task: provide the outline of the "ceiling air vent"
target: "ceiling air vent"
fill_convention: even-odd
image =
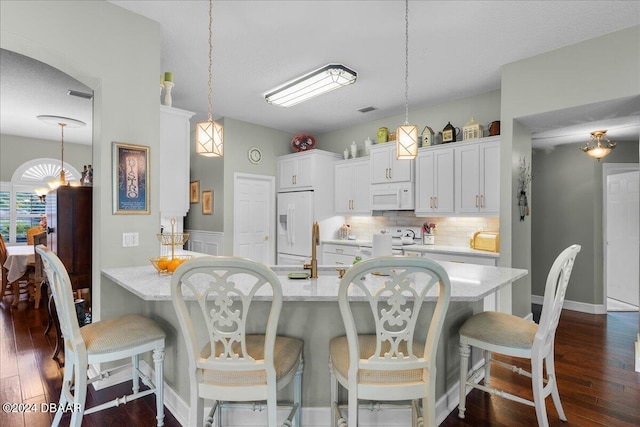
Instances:
[[[366,113],[378,109],[372,106],[366,106],[368,107],[364,107],[357,110],[358,111],[362,113]]]
[[[86,93],[73,90],[68,90],[67,95],[86,99],[90,100],[93,98],[93,94]]]

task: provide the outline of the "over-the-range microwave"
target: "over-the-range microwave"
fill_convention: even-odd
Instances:
[[[373,184],[370,188],[370,206],[371,210],[414,210],[415,205],[414,200],[414,183],[408,182],[398,182],[400,183],[378,184]]]

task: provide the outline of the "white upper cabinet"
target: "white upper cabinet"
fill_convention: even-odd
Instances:
[[[300,189],[312,189],[313,185],[312,178],[315,172],[315,165],[314,156],[311,151],[303,153],[298,153],[283,157],[279,159],[279,191],[295,190]]]
[[[500,205],[500,144],[499,137],[490,139],[486,138],[474,143],[454,148],[455,152],[455,212],[461,214],[499,215]]]
[[[363,159],[347,160],[336,162],[335,167],[335,214],[342,215],[370,214],[369,195],[369,158],[361,158]]]
[[[454,158],[453,147],[445,146],[420,150],[416,159],[416,201],[415,212],[417,216],[423,216],[437,214],[441,214],[445,215],[454,213]]]
[[[414,182],[414,160],[400,160],[396,159],[396,143],[385,143],[372,146],[370,149],[370,170],[371,184],[377,184],[395,182]]]
[[[190,167],[190,119],[195,113],[160,105],[160,146],[159,155],[160,159],[159,188],[159,209],[162,217],[174,217],[181,218],[187,215],[190,206],[189,197]]]

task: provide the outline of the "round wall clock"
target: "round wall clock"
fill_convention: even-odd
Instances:
[[[262,154],[259,148],[255,147],[253,147],[248,150],[248,158],[251,163],[256,164],[260,163],[260,162],[262,158]]]

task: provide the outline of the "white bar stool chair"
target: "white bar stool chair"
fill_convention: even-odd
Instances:
[[[139,315],[127,315],[91,323],[80,328],[77,319],[74,301],[74,295],[68,274],[61,260],[45,246],[39,245],[35,250],[41,255],[44,268],[55,303],[64,342],[65,364],[59,407],[73,407],[70,426],[79,427],[84,414],[89,414],[116,406],[155,393],[157,410],[156,418],[158,427],[164,425],[163,387],[163,369],[165,333],[153,320]],[[132,369],[132,394],[85,409],[87,386],[93,382],[103,379],[125,369]],[[131,357],[133,367],[121,366],[100,372],[98,376],[87,379],[87,366],[120,360]],[[139,370],[139,355],[152,351],[155,371],[155,383]],[[58,427],[64,411],[57,411],[52,424]],[[139,378],[149,389],[140,392]]]
[[[341,427],[358,425],[358,399],[376,401],[411,401],[413,425],[435,427],[436,352],[450,298],[451,287],[448,275],[440,265],[428,259],[386,256],[362,261],[349,268],[340,283],[338,301],[347,335],[332,339],[330,343],[330,360],[332,415],[332,425]],[[358,332],[353,313],[354,304],[364,304],[370,308],[375,324],[375,334]],[[416,324],[427,293],[438,297],[428,330],[415,330]],[[348,390],[348,420],[341,415],[338,399],[339,385]],[[387,406],[376,404],[380,408]]]
[[[297,339],[276,335],[279,317],[282,305],[282,291],[279,279],[266,265],[248,259],[233,257],[200,257],[185,262],[174,272],[171,282],[172,300],[186,344],[189,359],[190,403],[189,426],[202,426],[204,421],[204,399],[213,400],[213,406],[206,421],[208,425],[215,420],[219,427],[222,422],[222,408],[230,406],[229,402],[244,402],[267,401],[268,427],[276,427],[277,391],[293,381],[293,405],[283,426],[300,425],[303,360],[302,356],[303,342]],[[263,334],[247,334],[247,319],[256,299],[271,300],[266,325],[262,325]],[[245,405],[250,408],[261,408],[261,405]],[[186,300],[190,300],[194,303],[187,306]]]
[[[580,245],[572,245],[564,250],[555,260],[547,277],[542,311],[539,324],[524,319],[520,317],[504,313],[489,311],[477,314],[468,319],[460,329],[460,388],[459,417],[464,419],[466,407],[466,386],[468,386],[518,402],[535,407],[536,415],[539,426],[548,427],[548,422],[545,404],[545,398],[551,394],[555,406],[561,420],[566,421],[557,386],[554,364],[554,339],[574,261],[581,249]],[[490,370],[491,362],[505,367],[517,373],[532,378],[533,401],[490,387]],[[520,368],[490,358],[493,352],[509,356],[530,359],[532,368],[530,373]],[[470,347],[476,347],[484,350],[484,365],[468,374],[468,362],[471,351]],[[484,385],[477,383],[476,379],[484,368]],[[547,379],[543,374],[543,361],[546,365]]]

